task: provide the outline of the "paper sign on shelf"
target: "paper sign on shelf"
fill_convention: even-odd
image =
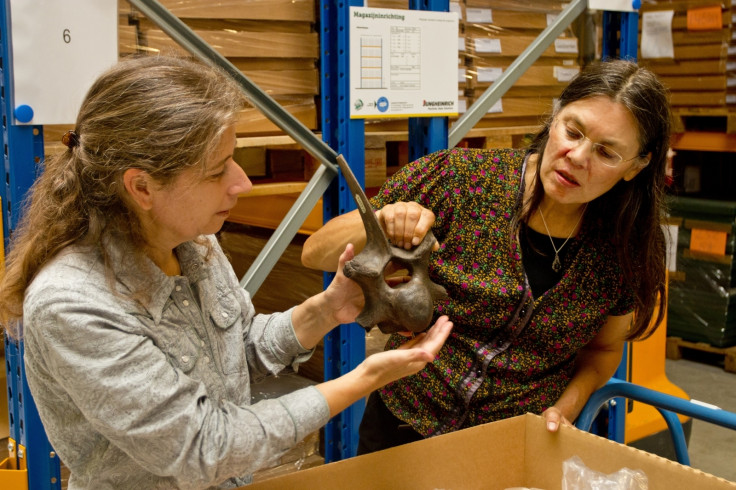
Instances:
[[[641,44],[640,49],[642,58],[674,58],[674,48],[672,32],[672,21],[674,14],[673,10],[645,12],[642,15],[642,27]]]
[[[12,102],[17,118],[13,124],[74,124],[82,100],[94,80],[105,70],[117,62],[118,57],[117,0],[10,0],[13,80]],[[18,108],[29,108],[32,112],[26,112],[30,118],[18,116]]]
[[[632,12],[637,11],[641,3],[640,0],[588,0],[588,8],[594,10],[620,11],[623,12]]]
[[[350,117],[354,119],[400,117],[420,117],[453,116],[458,114],[458,74],[446,68],[456,64],[458,57],[458,17],[456,13],[413,10],[403,10],[350,7],[350,86],[351,108]]]

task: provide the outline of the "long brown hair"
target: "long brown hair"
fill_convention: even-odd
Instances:
[[[665,212],[665,192],[667,153],[669,147],[671,119],[668,92],[653,73],[629,61],[613,60],[591,64],[578,74],[564,90],[557,101],[553,113],[531,143],[529,151],[537,154],[541,163],[554,117],[567,105],[586,98],[605,96],[627,108],[636,122],[641,156],[652,155],[649,164],[631,181],[622,180],[606,193],[589,203],[585,211],[586,220],[599,220],[606,224],[600,228],[604,238],[610,240],[616,249],[626,284],[634,286],[636,301],[634,322],[628,334],[628,340],[641,339],[650,336],[662,321],[666,312],[666,246],[662,223]],[[545,192],[537,172],[529,201],[514,219],[514,235],[518,236],[521,223],[527,222],[542,200]],[[655,321],[651,322],[654,311],[658,308]]]
[[[242,91],[222,72],[190,59],[161,56],[146,56],[122,61],[101,75],[86,94],[77,118],[74,137],[68,142],[69,149],[48,159],[43,172],[29,191],[28,205],[13,236],[5,273],[0,284],[0,320],[12,335],[17,335],[16,322],[21,319],[25,291],[40,269],[63,249],[73,243],[97,248],[107,264],[106,243],[111,240],[125,239],[141,251],[145,242],[138,217],[131,206],[123,184],[123,174],[130,168],[142,169],[163,185],[167,185],[185,169],[204,165],[227,127],[235,122],[246,101]]]

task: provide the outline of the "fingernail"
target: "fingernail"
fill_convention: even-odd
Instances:
[[[553,431],[557,428],[557,424],[555,422],[550,421],[547,425],[548,430]]]

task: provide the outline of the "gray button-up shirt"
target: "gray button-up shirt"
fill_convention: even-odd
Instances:
[[[204,260],[205,248],[190,241],[176,248],[183,275],[170,278],[149,263],[149,268],[136,266],[120,245],[111,250],[114,278],[106,274],[100,254],[77,246],[66,249],[41,270],[27,290],[24,305],[25,361],[28,383],[52,445],[71,472],[69,489],[135,489],[231,487],[248,482],[248,474],[269,464],[329,419],[329,409],[323,396],[313,386],[250,406],[250,382],[306,360],[312,354],[298,343],[291,322],[291,311],[256,316],[248,294],[243,290],[214,236],[206,238],[213,244],[209,259]],[[131,300],[130,292],[146,292],[145,301]]]

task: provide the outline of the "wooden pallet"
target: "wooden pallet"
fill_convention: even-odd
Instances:
[[[679,337],[668,337],[666,344],[666,359],[678,360],[682,358],[683,349],[690,349],[713,354],[725,356],[724,363],[724,371],[736,373],[736,346],[722,348],[713,346],[704,342],[692,342],[684,340]]]
[[[724,131],[728,134],[736,133],[736,112],[724,107],[676,107],[672,109],[673,121],[673,133],[679,133],[699,128],[706,124],[713,130]]]

